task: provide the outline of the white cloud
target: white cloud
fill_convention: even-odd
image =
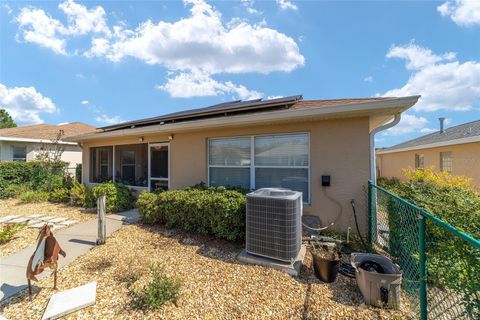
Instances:
[[[84,6],[76,3],[72,0],[68,0],[58,5],[58,7],[67,15],[68,26],[65,30],[61,30],[61,33],[73,35],[84,35],[91,32],[98,33],[103,33],[110,36],[110,32],[105,17],[106,14],[104,9],[99,6],[89,10]]]
[[[81,79],[85,79],[86,78],[84,74],[80,73],[75,74],[75,77]]]
[[[165,84],[157,86],[157,89],[168,92],[172,97],[181,98],[200,97],[207,96],[232,95],[240,99],[245,100],[261,98],[263,94],[256,91],[247,89],[245,86],[235,84],[230,81],[224,82],[220,82],[213,79],[209,74],[198,71],[192,72],[183,72],[169,78]]]
[[[8,88],[4,85],[0,83],[0,107],[7,110],[15,121],[20,124],[33,124],[44,123],[40,116],[40,113],[53,113],[58,110],[50,98],[44,96],[33,87],[18,87]]]
[[[449,17],[458,25],[464,27],[470,27],[476,25],[480,25],[480,1],[476,0],[449,0],[437,7],[437,9],[441,15]]]
[[[125,122],[121,117],[117,115],[115,116],[109,116],[105,114],[101,114],[100,116],[95,117],[95,121],[97,121],[97,122],[109,125]]]
[[[417,111],[425,111],[429,112],[441,110],[466,111],[472,109],[475,105],[479,103],[480,95],[480,62],[474,61],[459,62],[454,53],[448,53],[440,55],[433,54],[431,50],[411,44],[404,46],[391,48],[386,57],[392,58],[394,57],[406,60],[406,68],[412,70],[412,74],[404,86],[390,90],[382,94],[385,96],[397,96],[422,95],[419,101],[413,108]]]
[[[86,105],[89,104],[89,100],[82,100],[81,103],[82,105]]]
[[[20,13],[15,19],[19,26],[20,34],[17,34],[17,38],[27,42],[34,43],[43,47],[51,49],[55,54],[67,55],[66,46],[66,40],[68,36],[75,36],[84,35],[91,32],[96,33],[101,33],[107,36],[111,34],[106,22],[104,9],[99,6],[89,10],[84,6],[76,3],[72,0],[68,0],[59,4],[59,8],[65,13],[68,22],[67,27],[58,20],[51,17],[44,10],[31,7],[25,7],[21,9]]]
[[[364,78],[364,81],[367,82],[373,82],[373,76],[368,76]]]
[[[59,54],[66,55],[66,41],[58,37],[58,30],[63,29],[63,25],[57,20],[52,18],[46,14],[42,9],[28,8],[22,8],[20,13],[16,18],[19,28],[22,33],[22,37],[24,41],[34,43],[46,48],[51,49],[54,53]],[[17,33],[17,39],[19,36]]]
[[[187,71],[197,69],[211,74],[218,73],[242,73],[246,72],[267,73],[274,71],[291,71],[304,64],[304,57],[300,54],[298,46],[293,39],[275,30],[259,25],[254,25],[243,22],[228,25],[222,22],[221,14],[210,5],[200,0],[186,0],[186,4],[190,5],[191,16],[184,18],[172,23],[163,21],[155,23],[150,20],[143,22],[134,30],[126,29],[122,26],[115,26],[112,39],[98,37],[92,40],[92,49],[86,53],[86,57],[105,57],[112,61],[117,62],[127,57],[133,57],[150,64],[159,64],[165,66],[168,70]]]
[[[398,58],[406,60],[406,68],[410,70],[419,70],[425,67],[434,65],[439,62],[446,61],[450,61],[455,60],[456,54],[451,52],[441,55],[437,55],[433,53],[430,49],[419,46],[412,42],[408,45],[402,46],[392,46],[386,56],[388,58]]]
[[[418,117],[414,115],[408,114],[404,113],[406,114],[402,114],[401,121],[395,126],[383,132],[383,136],[387,136],[391,135],[395,136],[413,133],[416,132],[420,132],[425,133],[427,129],[427,131],[433,129],[425,128],[429,121],[423,117]]]
[[[258,10],[254,8],[254,0],[241,0],[241,2],[246,9],[248,13],[258,15],[260,15],[264,12],[258,11]]]
[[[282,10],[287,10],[289,9],[294,10],[298,10],[298,8],[295,4],[288,0],[276,0],[276,2]]]

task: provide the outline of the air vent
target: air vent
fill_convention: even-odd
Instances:
[[[302,193],[286,189],[272,188],[263,188],[251,193],[247,194],[246,223],[246,251],[251,254],[257,255],[287,262],[293,261],[298,254],[301,247],[301,237]]]

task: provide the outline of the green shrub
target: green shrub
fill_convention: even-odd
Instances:
[[[51,202],[56,203],[66,203],[70,202],[70,190],[66,188],[58,188],[60,189],[56,189],[49,193],[49,198],[47,199]]]
[[[0,228],[0,244],[3,244],[13,239],[14,235],[26,225],[23,224],[8,224]]]
[[[245,208],[245,196],[239,192],[222,188],[211,188],[205,189],[190,188],[183,190],[176,190],[166,191],[159,194],[143,193],[137,203],[142,219],[145,223],[165,223],[167,227],[172,227],[179,228],[188,232],[204,234],[209,234],[229,240],[235,240],[244,238]]]
[[[150,268],[151,276],[152,277],[151,281],[144,286],[139,292],[129,291],[133,297],[133,304],[136,308],[143,309],[157,309],[169,301],[176,300],[179,294],[180,287],[180,283],[178,280],[167,277],[157,264],[152,264]]]
[[[110,181],[98,185],[93,188],[93,193],[95,200],[101,195],[106,195],[106,212],[119,212],[127,210],[133,208],[134,199],[132,194],[130,190],[124,185],[119,183],[114,183]]]
[[[165,223],[165,221],[159,213],[158,198],[159,193],[149,192],[142,192],[139,197],[136,203],[137,207],[141,213],[143,222],[150,224],[161,223]]]
[[[71,204],[75,206],[83,207],[88,208],[92,208],[96,205],[92,190],[87,186],[85,184],[77,183],[79,182],[74,182],[71,191],[70,189]]]
[[[23,193],[22,193],[19,198],[22,202],[27,203],[35,203],[39,202],[48,201],[49,197],[49,193],[45,191],[28,191]]]
[[[49,191],[54,189],[63,187],[64,181],[64,174],[66,166],[66,163],[62,162],[54,163],[41,163],[38,161],[32,161],[30,162],[0,162],[0,198],[6,198],[10,196],[4,190],[10,185],[29,185],[34,190],[40,190]]]
[[[431,214],[477,239],[480,239],[480,199],[471,184],[469,179],[444,172],[437,173],[430,169],[410,170],[405,171],[408,181],[404,182],[391,179],[385,179],[379,180],[379,184],[406,200],[425,210]],[[480,251],[470,244],[429,219],[426,219],[426,245],[428,280],[430,287],[448,288],[463,298],[465,308],[470,318],[480,318],[480,296],[478,295],[480,267]],[[390,198],[388,205],[389,229],[389,241],[390,253],[398,258],[401,265],[418,265],[418,252],[408,247],[406,243],[414,243],[418,241],[417,216],[399,213],[405,209],[400,202]],[[416,275],[409,275],[413,270],[404,270],[404,277],[414,279]]]
[[[33,191],[30,185],[24,184],[11,184],[13,185],[8,185],[4,190],[4,197],[7,198],[18,198],[24,193],[29,191]]]

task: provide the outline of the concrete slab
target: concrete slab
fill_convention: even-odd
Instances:
[[[290,275],[295,277],[299,275],[303,262],[306,252],[306,246],[302,245],[300,250],[294,262],[292,263],[287,263],[272,259],[264,257],[258,256],[248,253],[245,249],[241,251],[237,257],[237,260],[244,263],[258,265],[273,268],[285,272]]]
[[[79,221],[73,220],[65,220],[67,221],[63,221],[57,224],[61,225],[66,226],[68,226],[76,223]]]
[[[36,224],[29,225],[29,227],[34,228],[41,228],[48,222],[43,221],[39,221],[41,222],[37,222]]]
[[[6,223],[10,220],[15,219],[21,216],[17,215],[7,215],[9,216],[1,217],[0,219],[0,223]]]
[[[54,219],[57,217],[53,216],[44,216],[40,218],[39,219],[39,220],[44,221],[48,221],[52,219]]]
[[[28,221],[27,224],[28,227],[32,227],[30,226],[43,222],[40,220],[32,219]]]
[[[96,296],[96,282],[94,281],[85,285],[56,293],[51,297],[42,317],[42,320],[47,320],[56,319],[84,308],[95,304]]]
[[[46,215],[40,214],[31,214],[33,215],[28,215],[25,217],[33,219],[38,219]]]
[[[67,220],[67,218],[59,217],[56,218],[48,220],[49,223],[54,223],[56,224],[61,222]]]
[[[19,217],[8,221],[8,223],[12,223],[16,224],[23,223],[27,222],[29,219],[30,218],[23,217]]]

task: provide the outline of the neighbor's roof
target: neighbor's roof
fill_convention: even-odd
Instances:
[[[28,139],[51,140],[55,139],[59,131],[63,130],[62,140],[66,138],[93,132],[97,129],[90,125],[80,122],[67,123],[69,124],[57,125],[41,124],[35,125],[21,126],[13,128],[8,128],[0,129],[0,140],[9,140],[11,141]]]
[[[480,120],[473,121],[445,129],[442,133],[439,131],[419,137],[415,139],[404,142],[385,149],[379,150],[378,153],[389,153],[429,148],[457,144],[468,143],[480,141]]]
[[[396,113],[402,112],[415,104],[420,96],[403,97],[399,98],[385,97],[317,100],[304,100],[301,95],[265,100],[260,99],[244,101],[239,100],[217,104],[209,107],[187,110],[150,118],[126,122],[99,128],[96,132],[69,138],[68,141],[83,141],[116,136],[127,136],[165,132],[172,133],[189,130],[201,130],[216,127],[222,127],[258,124],[273,122],[286,122],[304,119],[312,119],[332,117],[359,116],[367,116],[374,113],[385,118]]]

